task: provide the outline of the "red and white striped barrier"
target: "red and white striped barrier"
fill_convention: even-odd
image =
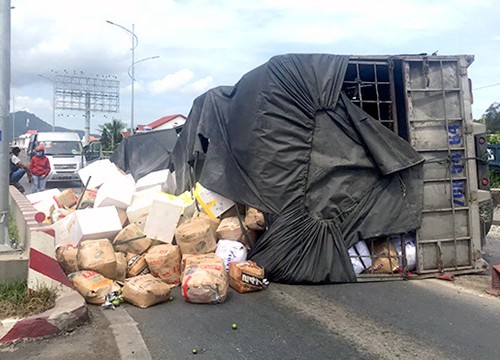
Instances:
[[[63,331],[69,331],[88,321],[88,310],[84,299],[73,287],[70,281],[55,258],[55,235],[49,224],[36,222],[35,217],[38,213],[27,199],[16,189],[10,186],[10,197],[15,201],[23,216],[26,226],[23,232],[27,239],[22,244],[29,249],[28,288],[34,290],[41,286],[56,289],[58,293],[55,306],[45,312],[22,319],[8,319],[0,321],[0,343],[14,341],[19,339],[43,337],[53,335]]]

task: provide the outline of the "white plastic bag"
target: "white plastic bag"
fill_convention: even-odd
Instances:
[[[416,253],[415,236],[415,232],[409,233],[403,235],[405,244],[405,248],[408,270],[411,271],[416,268]],[[392,241],[395,247],[399,257],[401,259],[402,254],[401,243],[401,236],[398,236],[394,238],[393,237]],[[400,267],[402,265],[400,260]]]
[[[246,261],[247,257],[247,250],[245,246],[241,243],[237,241],[231,240],[219,240],[217,246],[215,254],[223,259],[226,271],[227,273],[229,270],[229,263],[233,261]]]
[[[372,258],[365,241],[361,240],[350,248],[348,250],[354,270],[357,275],[364,271],[372,265]]]

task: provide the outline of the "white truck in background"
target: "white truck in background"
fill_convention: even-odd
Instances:
[[[48,177],[48,182],[61,181],[80,181],[78,171],[87,165],[88,161],[97,160],[102,157],[102,153],[99,142],[94,142],[84,147],[78,133],[74,132],[40,132],[31,135],[27,149],[28,159],[34,156],[36,146],[41,145],[45,147],[45,154],[49,159],[51,167],[51,171]],[[87,149],[91,150],[87,155]]]

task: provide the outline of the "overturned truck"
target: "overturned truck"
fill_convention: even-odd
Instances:
[[[205,187],[235,201],[258,209],[266,214],[267,230],[250,251],[249,258],[264,266],[269,280],[290,283],[319,283],[350,282],[369,279],[402,278],[433,276],[444,272],[471,273],[483,271],[486,263],[481,259],[481,248],[491,220],[491,204],[487,171],[484,129],[472,122],[471,111],[472,94],[466,71],[474,57],[413,55],[389,56],[347,56],[320,54],[290,54],[276,57],[245,75],[236,85],[212,89],[195,100],[186,124],[171,154],[170,169],[175,171],[177,195],[192,188],[198,181]]]

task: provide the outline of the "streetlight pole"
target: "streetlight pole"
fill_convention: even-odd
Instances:
[[[10,179],[9,162],[9,140],[10,136],[9,127],[9,109],[10,91],[11,69],[11,1],[8,0],[4,1],[0,1],[0,47],[2,51],[0,54],[0,250],[6,250],[9,238],[8,231],[9,199],[9,185]]]
[[[132,43],[131,50],[132,56],[131,65],[129,69],[131,68],[131,75],[129,71],[129,75],[131,78],[131,129],[130,133],[133,134],[134,128],[134,76],[135,71],[134,67],[135,63],[135,49],[138,45],[138,38],[134,32],[135,28],[134,24],[132,24],[132,31],[123,26],[113,22],[106,20],[107,23],[114,25],[121,28],[131,34],[131,39]]]
[[[129,77],[131,77],[134,82],[135,80],[134,76],[131,73],[131,69],[136,67],[134,66],[137,65],[137,64],[145,61],[159,58],[161,56],[151,56],[153,57],[144,58],[135,62],[134,62],[133,66],[131,65],[128,69],[128,73]]]

